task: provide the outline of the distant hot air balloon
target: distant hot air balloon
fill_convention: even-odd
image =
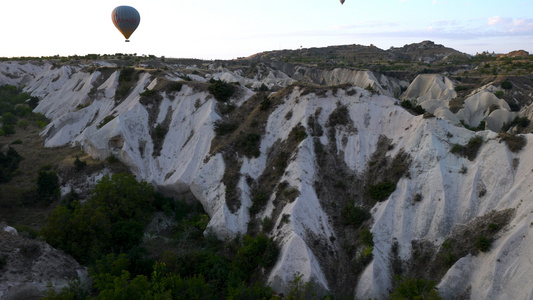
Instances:
[[[140,22],[140,16],[138,12],[135,8],[128,6],[117,6],[112,12],[112,22],[116,27],[123,35],[126,39],[126,42],[129,42],[129,38],[134,31],[135,31],[138,26]]]
[[[343,4],[344,4],[345,0],[340,0],[340,3]]]

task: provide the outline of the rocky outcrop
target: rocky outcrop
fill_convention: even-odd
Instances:
[[[66,254],[59,250],[53,248],[45,242],[20,235],[4,224],[0,226],[0,299],[8,300],[15,299],[37,299],[43,297],[43,292],[47,290],[50,283],[56,288],[60,289],[67,286],[73,280],[80,280],[83,284],[87,283],[88,277],[87,269],[78,264],[71,256]]]

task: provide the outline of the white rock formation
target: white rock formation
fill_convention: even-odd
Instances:
[[[0,82],[14,84],[27,80],[25,91],[42,98],[36,110],[54,120],[43,132],[48,147],[78,143],[93,157],[102,159],[113,154],[129,166],[137,176],[175,194],[192,192],[210,216],[209,230],[226,239],[245,233],[250,216],[247,209],[251,206],[250,189],[244,177],[258,178],[266,168],[268,153],[277,141],[286,140],[292,129],[300,123],[307,128],[310,115],[325,129],[331,113],[340,105],[346,107],[356,130],[339,127],[334,132],[338,154],[355,174],[364,176],[380,136],[387,136],[394,145],[386,154],[391,157],[403,150],[413,158],[408,175],[398,182],[396,189],[386,201],[377,204],[371,209],[373,220],[371,230],[374,236],[373,259],[353,286],[356,298],[383,298],[392,286],[390,252],[394,241],[398,242],[400,259],[409,260],[412,240],[425,240],[438,247],[450,234],[454,228],[495,210],[514,209],[515,213],[510,222],[497,237],[490,251],[476,256],[468,255],[456,262],[439,283],[439,290],[444,298],[452,298],[468,290],[472,299],[530,299],[533,274],[533,234],[529,229],[533,223],[531,195],[533,160],[532,135],[525,135],[528,145],[518,153],[510,152],[493,131],[473,132],[455,125],[461,120],[474,127],[485,118],[489,129],[496,130],[514,117],[507,104],[489,92],[481,91],[468,98],[463,109],[456,116],[448,110],[446,102],[454,97],[453,85],[447,78],[422,76],[406,91],[405,98],[414,97],[431,109],[438,119],[412,115],[401,107],[396,99],[383,95],[374,95],[359,87],[340,88],[335,93],[328,91],[323,96],[305,92],[297,86],[285,93],[282,103],[269,115],[257,158],[238,157],[242,162],[238,187],[241,192],[241,207],[235,212],[230,211],[226,202],[223,178],[226,167],[222,154],[209,152],[214,135],[213,123],[221,118],[215,108],[216,102],[208,92],[185,82],[181,91],[171,94],[161,93],[161,100],[146,104],[141,103],[139,93],[156,86],[157,78],[143,72],[127,98],[116,104],[114,97],[118,84],[118,72],[106,77],[100,72],[89,73],[76,66],[53,68],[49,65],[33,66],[11,63],[0,63],[0,70],[17,70],[17,80],[4,74]],[[326,275],[325,269],[308,243],[310,235],[326,241],[337,235],[315,189],[315,181],[318,175],[315,148],[311,136],[300,142],[281,179],[299,190],[299,197],[282,208],[282,213],[276,220],[272,235],[281,246],[280,257],[269,275],[269,281],[276,290],[283,291],[296,272],[326,288],[332,285]],[[472,161],[449,152],[454,144],[464,145],[475,135],[481,136],[484,142],[477,157]],[[155,146],[150,134],[150,128],[168,121],[168,131],[158,154],[154,154]],[[368,73],[355,73],[351,81],[364,84],[381,82],[376,88],[387,94],[382,82]],[[242,86],[234,103],[240,107],[254,92]],[[240,75],[225,72],[213,77],[241,81]],[[271,199],[258,218],[269,215],[275,208]],[[325,134],[320,137],[321,144],[327,145],[331,137]],[[333,70],[330,79],[332,84],[340,75]],[[413,197],[420,193],[422,201],[414,203]],[[113,119],[103,126],[103,120],[112,115]],[[336,252],[342,250],[339,245],[332,244]],[[290,217],[283,221],[284,214]]]

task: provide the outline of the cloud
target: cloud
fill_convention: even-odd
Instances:
[[[506,24],[510,23],[513,20],[509,18],[502,18],[498,16],[496,16],[488,18],[487,23],[490,26]]]
[[[492,31],[496,33],[505,33],[503,34],[512,33],[520,33],[526,35],[533,35],[533,19],[520,19],[504,18],[495,16],[487,19],[487,23],[486,24],[490,26]]]

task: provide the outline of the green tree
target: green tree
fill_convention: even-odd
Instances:
[[[355,201],[353,199],[349,204],[342,208],[341,213],[341,223],[346,226],[351,225],[358,227],[371,217],[370,212],[360,207],[355,205]]]
[[[73,212],[63,206],[59,206],[52,214],[42,232],[43,235],[52,246],[60,248],[74,256],[77,260],[85,263],[93,261],[108,253],[126,253],[140,243],[144,228],[150,220],[153,210],[151,204],[153,192],[153,187],[144,181],[138,183],[131,174],[122,173],[103,177],[96,186],[88,200],[82,206],[75,200]]]
[[[279,249],[273,240],[262,234],[255,237],[244,236],[243,241],[243,246],[238,251],[235,259],[233,262],[234,268],[236,272],[241,274],[243,278],[249,279],[253,271],[260,266],[265,268],[274,264],[279,253]]]
[[[37,107],[39,100],[39,98],[34,96],[33,96],[28,100],[28,104],[31,109],[35,109]]]
[[[13,114],[11,112],[7,112],[7,113],[2,114],[2,122],[3,124],[14,125],[17,123],[17,117]]]
[[[10,145],[6,154],[0,152],[0,183],[8,182],[12,177],[12,173],[17,170],[20,162],[24,158],[14,149]]]
[[[46,201],[53,201],[57,199],[59,195],[60,190],[59,179],[55,171],[51,170],[48,171],[42,168],[38,173],[37,184],[37,193],[39,200]]]
[[[223,102],[227,102],[235,92],[235,86],[233,86],[233,85],[220,80],[212,80],[211,84],[208,87],[209,92],[219,101]]]
[[[124,269],[124,264],[128,262],[122,257],[109,257],[104,261],[98,261],[97,268],[93,268],[90,272],[95,281],[95,286],[99,292],[98,296],[94,299],[192,299],[218,299],[214,289],[205,280],[201,275],[183,278],[179,275],[167,272],[165,263],[158,263],[154,265],[152,274],[149,278],[143,275],[139,275],[133,278],[129,272]]]
[[[10,136],[16,133],[16,132],[13,125],[8,124],[4,124],[3,126],[2,124],[1,130],[4,136]]]
[[[82,170],[86,165],[86,161],[81,161],[78,156],[77,154],[76,157],[76,158],[74,162],[75,170],[78,172]]]

